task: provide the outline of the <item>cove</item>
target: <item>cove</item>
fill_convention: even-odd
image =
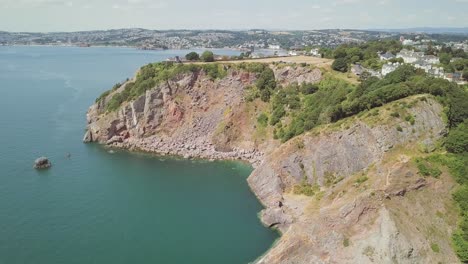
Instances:
[[[250,167],[238,162],[209,162],[155,157],[151,155],[121,151],[112,152],[98,145],[81,143],[86,111],[96,97],[115,83],[133,75],[138,68],[148,62],[159,61],[177,55],[182,56],[189,51],[141,51],[123,48],[21,47],[0,47],[0,110],[2,114],[0,124],[0,263],[208,263],[249,263],[265,252],[277,237],[276,233],[262,226],[257,216],[262,207],[247,186],[246,177],[252,172]],[[38,172],[32,169],[34,159],[42,155],[48,156],[54,164],[50,170]],[[233,54],[234,51],[215,51],[220,54]]]

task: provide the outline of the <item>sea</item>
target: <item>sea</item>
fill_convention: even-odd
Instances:
[[[262,207],[248,186],[246,180],[253,168],[245,164],[227,161],[222,162],[196,161],[109,149],[99,145],[82,143],[86,121],[86,110],[101,93],[134,74],[142,65],[176,56],[183,56],[191,50],[144,51],[131,48],[91,47],[0,46],[0,264],[33,264],[168,263],[250,263],[267,251],[278,237],[277,233],[264,227],[257,216]],[[51,169],[40,171],[33,169],[33,161],[40,156],[47,156],[52,163]],[[240,54],[233,50],[214,50],[215,54],[226,55]]]

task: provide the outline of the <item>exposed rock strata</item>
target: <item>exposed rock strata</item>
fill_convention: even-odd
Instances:
[[[406,226],[414,225],[408,215],[399,220],[390,212],[399,211],[397,207],[388,203],[394,199],[399,199],[401,203],[407,203],[403,196],[422,190],[432,198],[431,189],[435,187],[425,179],[417,177],[411,170],[411,161],[403,155],[394,161],[391,155],[393,149],[423,141],[434,141],[441,137],[445,130],[445,125],[441,118],[443,108],[432,99],[427,102],[421,102],[410,110],[417,121],[413,126],[408,122],[383,122],[373,125],[362,122],[355,123],[349,128],[336,131],[329,129],[317,135],[310,133],[299,137],[279,147],[275,152],[268,155],[262,165],[255,169],[248,181],[252,189],[266,207],[261,214],[262,219],[267,226],[273,224],[284,234],[279,242],[264,256],[258,259],[259,263],[432,263],[437,255],[430,250],[427,238],[421,231],[402,232],[397,221],[407,221]],[[305,176],[309,184],[320,184],[324,197],[319,201],[315,198],[305,198],[291,193],[292,187],[302,182]],[[351,180],[361,173],[367,175],[371,179],[364,190]],[[441,207],[449,198],[449,189],[445,189],[445,193],[439,190],[440,196],[434,204]],[[449,247],[449,253],[438,259],[457,264],[457,259]],[[335,186],[326,187],[326,178],[331,176],[342,180]],[[413,217],[433,219],[433,213],[425,212]],[[422,229],[429,228],[434,224],[429,222],[426,226],[418,226]],[[397,124],[403,128],[402,133],[395,129]],[[352,241],[349,245],[343,246],[345,240]],[[302,142],[300,150],[297,146],[298,141]],[[451,228],[444,224],[439,224],[444,228]],[[449,239],[443,243],[450,245]],[[279,209],[278,200],[283,206]]]
[[[244,107],[244,89],[256,81],[256,76],[252,73],[240,71],[230,70],[227,77],[220,80],[213,81],[203,72],[186,74],[148,91],[144,95],[125,105],[115,112],[105,113],[105,103],[113,96],[113,92],[101,102],[97,103],[90,108],[87,115],[88,123],[87,131],[84,137],[84,142],[98,142],[112,146],[133,149],[137,149],[167,155],[179,155],[187,158],[194,157],[210,159],[239,159],[248,161],[255,166],[259,165],[263,159],[264,154],[253,140],[251,131],[255,129],[252,120],[244,120],[249,129],[240,131],[237,123],[234,127],[233,120],[239,108]],[[279,73],[281,82],[286,84],[300,76],[303,82],[318,82],[321,78],[320,70],[313,70],[309,67],[300,67],[292,68],[288,66],[280,70],[273,68],[275,72]],[[125,86],[115,92],[120,92]]]
[[[220,80],[213,81],[202,72],[187,74],[148,91],[142,96],[111,113],[104,113],[105,105],[112,95],[91,107],[88,113],[88,126],[84,141],[101,143],[116,147],[142,150],[162,154],[211,159],[240,159],[248,161],[256,168],[248,179],[249,185],[265,207],[260,216],[265,226],[277,228],[284,234],[269,252],[258,259],[259,263],[429,263],[434,259],[446,262],[457,262],[456,257],[449,248],[443,255],[434,256],[420,231],[404,230],[402,223],[411,228],[413,224],[409,217],[399,215],[395,201],[415,211],[417,206],[407,202],[406,196],[434,191],[441,195],[434,203],[440,207],[449,191],[442,188],[435,189],[435,183],[418,177],[411,171],[409,159],[403,155],[394,161],[392,150],[420,142],[431,146],[445,132],[445,125],[441,118],[443,109],[434,99],[422,100],[409,110],[416,121],[414,125],[399,119],[390,119],[387,113],[372,121],[359,119],[346,126],[335,125],[300,136],[284,144],[271,140],[259,142],[254,138],[257,112],[251,112],[243,98],[244,89],[255,82],[256,76],[250,73],[230,70],[227,77]],[[273,69],[278,82],[285,85],[294,82],[318,82],[321,77],[320,71],[308,68],[287,66]],[[322,200],[292,194],[291,189],[305,179],[310,183],[321,186]],[[360,173],[368,173],[371,180],[364,187],[353,184],[353,177]],[[335,186],[327,186],[327,176],[340,180]],[[434,217],[427,212],[422,212],[417,218]],[[450,226],[442,222],[438,225],[449,230]],[[402,132],[395,129],[397,125],[402,127]],[[343,246],[349,238],[349,245]]]

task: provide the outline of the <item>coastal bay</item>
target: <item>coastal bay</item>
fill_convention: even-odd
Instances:
[[[276,233],[262,226],[256,215],[262,208],[247,186],[246,178],[252,170],[249,166],[232,162],[211,162],[180,160],[118,151],[112,154],[106,148],[93,144],[81,144],[86,112],[90,102],[115,83],[133,75],[140,65],[184,54],[188,51],[145,51],[123,48],[22,47],[0,47],[0,75],[2,94],[0,108],[4,114],[0,121],[2,129],[0,163],[2,167],[0,193],[0,262],[11,263],[188,263],[244,263],[252,261],[266,251],[277,237]],[[49,157],[54,165],[50,170],[38,172],[32,169],[33,160],[42,155]],[[237,52],[230,50],[215,52],[230,55]]]

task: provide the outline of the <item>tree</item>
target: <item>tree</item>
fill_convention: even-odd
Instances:
[[[334,58],[336,59],[341,58],[345,58],[347,55],[346,47],[343,46],[339,46],[336,50],[335,48],[334,54]]]
[[[466,80],[468,80],[468,68],[464,70],[462,77]]]
[[[209,51],[205,51],[201,56],[201,60],[205,62],[213,62],[214,60],[214,56],[213,52]]]
[[[428,44],[428,47],[425,53],[427,55],[436,55],[436,50],[434,49],[432,41]]]
[[[346,72],[348,71],[348,66],[347,62],[345,58],[336,58],[332,65],[332,69],[337,70],[335,71]]]
[[[348,55],[345,57],[353,63],[360,61],[363,56],[363,54],[360,48],[358,47],[354,47],[352,48],[348,48],[350,49],[346,50],[346,54]]]
[[[368,71],[364,71],[360,76],[360,78],[359,78],[361,82],[363,82],[370,78],[372,76]]]
[[[398,63],[403,64],[404,62],[403,58],[393,58],[389,60],[391,63]]]
[[[460,58],[466,58],[466,54],[463,49],[458,49],[452,52],[453,56],[453,57]]]
[[[198,61],[200,58],[199,54],[195,52],[191,52],[189,53],[184,57],[188,60],[191,61]]]
[[[447,150],[453,153],[461,153],[468,152],[468,120],[465,120],[464,122],[459,125],[455,128],[451,129],[448,135],[445,143]]]
[[[451,59],[452,59],[452,55],[448,53],[442,53],[439,55],[440,61],[441,63],[445,65],[448,65],[449,64]]]
[[[462,71],[465,67],[465,65],[464,60],[461,59],[454,61],[452,64],[454,68],[458,71]]]
[[[461,123],[466,119],[468,119],[468,93],[460,89],[456,89],[456,90],[451,92],[448,96],[449,102],[449,107],[447,115],[449,123],[449,127],[452,128]]]

